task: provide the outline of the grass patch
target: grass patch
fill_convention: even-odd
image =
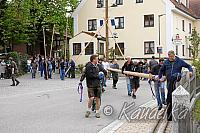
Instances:
[[[200,99],[198,99],[195,104],[194,111],[193,110],[193,115],[194,119],[198,122],[200,122]]]

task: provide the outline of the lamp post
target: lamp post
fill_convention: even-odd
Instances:
[[[159,29],[159,48],[161,44],[161,28],[160,19],[161,17],[167,15],[165,14],[161,14],[159,15],[158,16]],[[159,51],[158,50],[159,54],[159,59],[161,56],[161,52]]]

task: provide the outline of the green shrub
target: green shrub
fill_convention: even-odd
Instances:
[[[193,112],[193,118],[198,122],[200,122],[200,99],[196,101],[195,106]]]
[[[192,65],[195,66],[196,70],[196,74],[199,79],[200,77],[200,60],[196,59],[195,61],[194,59]]]
[[[80,73],[84,72],[83,71],[84,65],[82,64],[80,64],[77,66]]]

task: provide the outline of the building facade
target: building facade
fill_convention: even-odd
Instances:
[[[191,59],[191,53],[189,49],[190,45],[189,39],[194,28],[200,33],[200,16],[198,7],[200,6],[200,1],[198,0],[126,0],[109,0],[109,18],[108,22],[109,32],[109,48],[115,49],[115,53],[114,57],[120,59],[124,59],[122,57],[130,56],[135,59],[151,58],[153,55],[158,58],[167,56],[167,51],[174,50],[179,57],[186,59]],[[84,64],[88,61],[91,54],[96,54],[105,55],[105,41],[103,41],[105,37],[105,0],[82,0],[81,2],[73,14],[74,22],[74,32],[75,36],[70,40],[70,52],[71,58],[75,60],[79,64]],[[94,36],[90,36],[92,32]],[[85,48],[86,44],[89,47]],[[123,56],[121,54],[122,51]]]

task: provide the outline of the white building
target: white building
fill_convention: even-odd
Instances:
[[[191,53],[189,49],[190,45],[189,36],[190,38],[192,30],[195,26],[198,32],[200,32],[200,13],[199,9],[200,5],[200,0],[113,0],[108,2],[110,7],[109,10],[109,47],[115,49],[115,57],[122,59],[123,56],[120,53],[116,44],[118,44],[125,57],[130,56],[135,59],[151,58],[154,54],[157,58],[159,57],[158,51],[161,47],[162,54],[159,56],[163,57],[166,57],[169,50],[174,50],[179,57],[186,59],[190,59]],[[89,61],[90,54],[95,54],[99,53],[101,55],[105,54],[105,26],[101,27],[100,25],[105,24],[104,18],[105,12],[105,0],[82,0],[81,2],[73,14],[74,22],[74,31],[75,35],[70,41],[70,53],[71,57],[79,64],[83,64]],[[116,26],[111,26],[111,20],[114,20]],[[116,34],[117,38],[113,39],[113,34]],[[85,46],[90,42],[90,43],[85,50]],[[112,6],[113,4],[118,5],[113,7]],[[81,53],[81,56],[78,55]]]

